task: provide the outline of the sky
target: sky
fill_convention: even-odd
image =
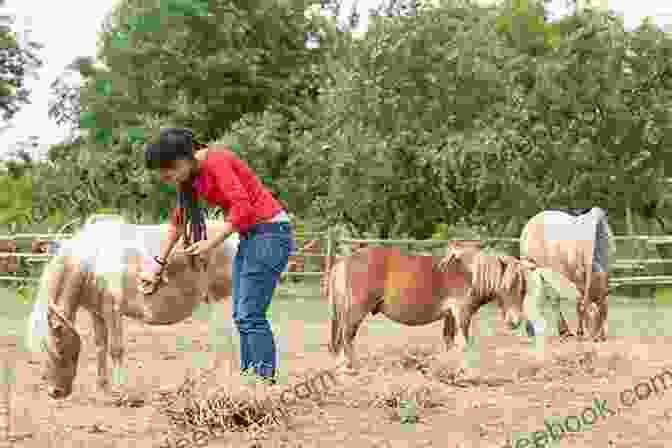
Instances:
[[[45,45],[40,54],[45,64],[38,73],[39,79],[29,79],[26,84],[32,91],[31,98],[32,104],[24,106],[13,121],[13,127],[0,135],[0,158],[12,150],[14,142],[26,140],[31,136],[38,136],[41,144],[46,146],[63,140],[66,135],[66,130],[57,126],[47,115],[49,96],[49,85],[76,56],[96,56],[96,36],[105,15],[113,7],[117,0],[63,0],[56,2],[41,0],[6,0],[5,7],[1,11],[16,15],[15,29],[21,30],[27,28],[33,29],[29,37]],[[645,16],[652,16],[658,25],[669,28],[672,33],[672,0],[598,0],[607,3],[609,8],[623,15],[627,27],[637,26]],[[377,5],[381,0],[360,0],[360,11],[362,15],[362,25],[358,31],[365,31],[367,11]],[[554,15],[562,15],[567,9],[565,0],[551,0],[550,9]],[[348,11],[350,0],[345,0],[346,6],[343,10]]]

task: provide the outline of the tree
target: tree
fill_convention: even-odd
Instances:
[[[42,48],[41,44],[28,40],[21,40],[13,30],[14,19],[7,16],[0,16],[0,110],[3,120],[10,121],[20,109],[22,105],[30,103],[29,98],[30,91],[25,86],[26,77],[33,73],[42,66],[42,61],[37,55],[37,51]]]
[[[615,195],[631,203],[635,213],[658,218],[669,202],[667,153],[672,139],[671,37],[648,23],[631,32],[617,19],[605,13],[585,11],[552,23],[537,2],[515,0],[491,7],[455,1],[431,8],[419,4],[415,14],[374,15],[365,36],[353,36],[346,25],[315,14],[304,14],[305,2],[260,4],[218,0],[193,15],[172,15],[162,21],[171,31],[148,32],[150,2],[126,0],[112,13],[101,35],[99,60],[75,63],[84,80],[77,96],[61,95],[63,102],[78,103],[80,128],[90,131],[76,142],[53,150],[36,197],[58,197],[50,202],[83,211],[104,207],[148,210],[155,216],[173,203],[172,195],[163,193],[141,165],[141,141],[165,125],[190,126],[206,139],[240,144],[240,153],[297,216],[322,218],[329,224],[346,223],[358,234],[425,238],[436,234],[436,225],[471,227],[490,235],[517,235],[525,221],[545,207],[603,205],[613,217],[624,214],[625,201],[613,201]],[[319,45],[307,47],[305,35],[319,35]]]
[[[270,113],[238,123],[233,132],[265,174],[265,153],[276,147],[292,146],[289,169],[273,177],[303,214],[325,216],[332,222],[348,222],[355,229],[382,237],[397,235],[430,236],[436,222],[479,227],[490,234],[519,231],[525,221],[544,207],[602,204],[615,215],[624,214],[623,203],[611,201],[615,193],[642,208],[662,195],[671,126],[669,37],[649,25],[628,33],[621,22],[606,13],[586,11],[551,24],[538,3],[518,0],[493,7],[447,2],[435,9],[420,8],[416,16],[374,16],[365,36],[360,40],[334,39],[333,61],[317,102],[288,138],[278,127],[279,117]],[[334,53],[338,44],[348,44],[344,51]]]

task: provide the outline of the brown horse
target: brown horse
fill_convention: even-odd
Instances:
[[[44,378],[47,382],[49,395],[53,398],[65,398],[71,394],[81,347],[81,339],[75,327],[75,319],[79,308],[85,309],[92,315],[95,343],[97,347],[98,387],[104,390],[108,387],[107,357],[108,349],[115,371],[119,372],[123,361],[124,348],[122,326],[122,316],[130,317],[150,325],[168,325],[182,321],[191,316],[196,307],[208,297],[215,302],[231,295],[231,275],[232,259],[237,249],[237,239],[233,237],[211,252],[206,263],[191,263],[184,254],[175,254],[170,257],[164,273],[163,282],[152,295],[144,295],[138,288],[144,265],[149,256],[159,252],[161,242],[166,232],[166,226],[138,226],[127,224],[102,222],[90,225],[60,248],[59,252],[47,265],[41,277],[34,308],[29,320],[28,343],[33,351],[45,350],[47,357]],[[221,223],[209,223],[209,230],[217,232]]]
[[[474,257],[458,257],[452,248],[473,247],[479,242],[468,241],[452,244],[446,257],[400,255],[399,249],[366,247],[335,263],[329,274],[327,287],[331,311],[331,329],[330,352],[346,362],[347,367],[353,369],[357,367],[354,340],[359,327],[367,315],[381,313],[393,321],[411,326],[426,325],[444,319],[443,336],[447,351],[455,346],[462,347],[469,343],[469,329],[473,315],[485,304],[496,299],[504,319],[512,329],[521,323],[521,297],[515,297],[525,292],[519,289],[520,265],[500,256],[483,254],[477,251]],[[455,337],[460,334],[459,343],[455,345]]]
[[[457,269],[466,271],[470,277],[474,295],[483,297],[493,290],[495,295],[500,295],[499,301],[503,319],[508,322],[513,321],[516,327],[522,320],[526,321],[527,336],[535,336],[535,328],[530,326],[534,323],[528,319],[539,318],[538,313],[534,312],[532,316],[528,315],[529,311],[536,310],[545,300],[552,299],[551,303],[559,304],[558,299],[571,300],[578,296],[578,292],[569,280],[547,269],[541,268],[532,260],[526,257],[518,258],[503,254],[483,256],[477,245],[468,245],[450,244],[447,249],[447,254],[438,266],[438,270],[446,270],[452,263],[461,266]],[[563,337],[570,333],[568,325],[561,312],[557,309],[559,313],[558,334]],[[529,274],[533,271],[538,272],[542,289],[531,289]],[[530,299],[535,303],[527,303]],[[507,318],[505,311],[510,314]]]
[[[590,333],[590,337],[597,341],[606,339],[607,300],[608,294],[608,268],[607,257],[609,249],[608,236],[611,232],[606,219],[606,213],[595,206],[586,213],[578,215],[555,210],[547,210],[536,215],[525,225],[520,238],[520,252],[541,267],[548,268],[561,274],[572,282],[581,295],[576,306],[578,322],[577,336],[584,337],[584,324]]]

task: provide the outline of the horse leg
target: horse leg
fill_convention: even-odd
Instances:
[[[596,341],[602,342],[606,341],[606,333],[608,310],[608,297],[606,293],[600,298],[596,304],[597,309],[597,313],[595,325],[595,335]],[[605,287],[605,291],[608,289]]]
[[[449,351],[454,347],[457,330],[456,318],[455,317],[452,310],[449,310],[448,313],[444,319],[443,337],[447,352]]]
[[[593,294],[593,302],[596,309],[594,315],[593,319],[591,319],[593,335],[591,335],[595,341],[602,341],[606,340],[606,328],[605,330],[608,310],[607,302],[608,294],[608,274],[604,272],[593,272],[594,287]]]
[[[561,339],[566,339],[574,336],[565,318],[563,313],[559,310],[558,327],[558,333]]]
[[[477,308],[472,304],[468,304],[464,305],[460,304],[452,304],[450,309],[455,323],[455,335],[457,337],[457,341],[453,346],[459,350],[464,350],[469,344],[469,332],[472,318]],[[453,339],[455,342],[455,337]]]
[[[115,298],[110,298],[113,302],[111,312],[108,318],[109,319],[110,341],[110,355],[112,362],[113,379],[115,383],[115,387],[121,386],[123,382],[120,376],[122,373],[122,366],[124,353],[123,338],[123,330],[122,325],[123,321],[121,305]]]
[[[599,318],[598,322],[599,336],[598,335],[599,340],[603,342],[606,341],[606,331],[607,323],[608,307],[607,298],[605,297],[601,304],[597,306],[599,306]]]
[[[107,366],[108,344],[108,333],[107,324],[102,316],[92,312],[92,317],[96,350],[98,375],[97,386],[99,391],[107,391],[109,386],[109,382]]]
[[[354,346],[354,340],[358,331],[358,330],[364,319],[369,312],[367,309],[357,311],[356,309],[353,309],[353,318],[349,320],[344,329],[344,336],[342,354],[341,359],[345,359],[347,361],[346,366],[347,369],[353,371],[359,367],[359,362],[357,358]]]
[[[576,307],[577,319],[578,319],[577,336],[579,338],[584,338],[584,322],[585,318],[586,308],[583,297],[580,297],[577,301]]]

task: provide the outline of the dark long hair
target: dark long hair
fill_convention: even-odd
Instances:
[[[192,130],[184,128],[167,128],[161,130],[157,142],[145,145],[145,159],[147,168],[153,170],[172,163],[180,159],[195,160],[194,151],[206,146],[195,140]],[[207,208],[199,205],[193,187],[193,177],[178,185],[177,192],[176,220],[178,227],[181,227],[185,239],[185,243],[188,244],[202,240],[207,239],[207,230],[206,226],[207,216]]]

